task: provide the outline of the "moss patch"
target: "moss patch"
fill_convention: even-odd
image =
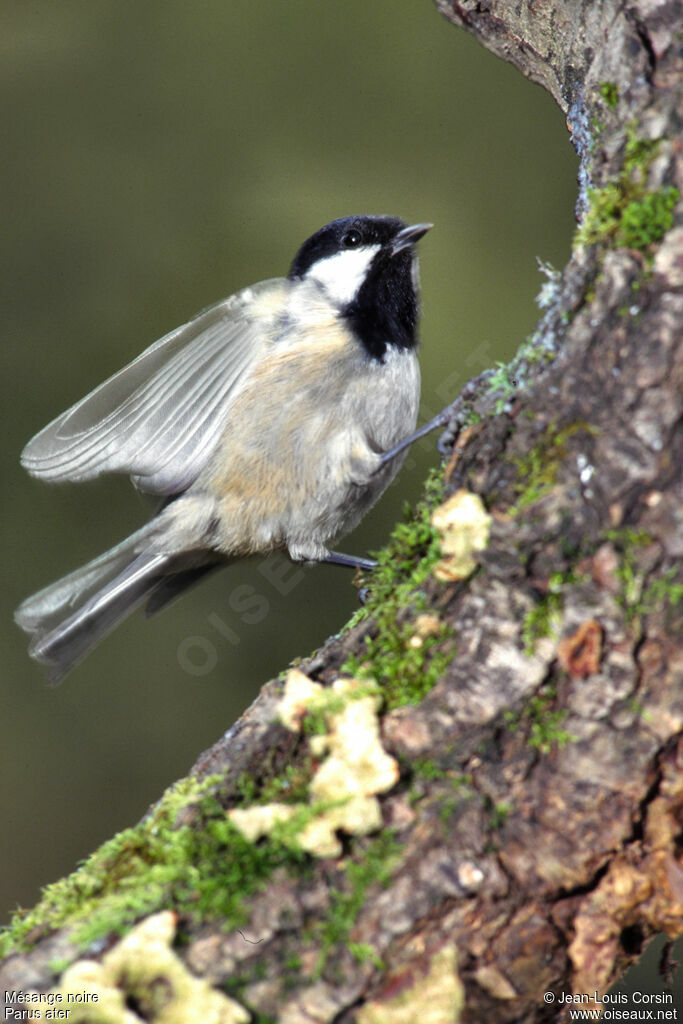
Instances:
[[[639,611],[643,614],[648,614],[653,611],[659,606],[667,604],[671,607],[676,607],[683,599],[683,583],[676,581],[677,569],[673,567],[664,573],[662,577],[652,582],[644,591],[641,597]]]
[[[519,382],[516,372],[516,360],[512,360],[509,364],[497,362],[494,370],[487,382],[487,389],[489,394],[497,396],[496,404],[494,408],[494,414],[499,414],[505,411],[506,405],[519,388]]]
[[[325,919],[312,936],[319,946],[320,951],[314,975],[320,977],[332,950],[337,944],[347,944],[350,951],[361,962],[368,959],[378,960],[375,952],[368,944],[348,943],[350,933],[366,900],[367,893],[371,886],[378,885],[384,887],[388,886],[394,869],[400,858],[401,848],[392,829],[385,829],[366,846],[360,850],[356,858],[347,860],[344,866],[344,877],[339,885],[330,889],[330,905]]]
[[[649,614],[664,604],[674,609],[683,598],[683,583],[677,580],[679,574],[675,566],[665,571],[661,576],[645,586],[644,573],[638,568],[637,551],[653,543],[653,539],[646,531],[627,528],[609,530],[606,536],[621,557],[616,573],[620,586],[618,600],[625,612],[627,620],[630,624],[642,616]]]
[[[619,96],[619,91],[616,83],[609,81],[602,81],[599,86],[599,92],[604,102],[611,110],[617,107]]]
[[[387,545],[377,556],[378,566],[367,576],[368,594],[365,606],[353,619],[353,624],[368,618],[373,619],[375,628],[365,640],[365,651],[359,656],[352,655],[341,669],[357,678],[372,678],[380,685],[388,709],[421,701],[445,670],[455,652],[450,628],[442,623],[425,635],[416,625],[417,618],[427,607],[426,596],[422,588],[441,556],[439,534],[430,521],[433,510],[443,499],[443,483],[440,470],[433,470],[426,484],[425,495],[413,511],[406,509],[404,521],[395,528]]]
[[[521,727],[528,731],[528,745],[542,754],[548,754],[555,746],[560,748],[575,738],[563,728],[562,724],[567,716],[569,710],[562,708],[554,708],[557,693],[554,686],[546,685],[519,711],[506,711],[503,716],[508,728],[516,730]]]
[[[553,420],[546,428],[537,444],[523,456],[512,460],[516,466],[518,478],[515,487],[516,499],[509,510],[512,515],[516,515],[548,493],[556,483],[560,468],[567,455],[567,443],[576,433],[596,434],[596,429],[584,421],[579,421],[559,429]]]
[[[522,628],[522,637],[525,655],[529,657],[533,656],[538,641],[544,638],[555,635],[558,631],[561,623],[561,614],[563,606],[563,588],[568,584],[576,581],[576,577],[572,574],[553,573],[549,579],[547,592],[539,599],[525,615]]]
[[[603,187],[589,190],[590,207],[576,235],[576,243],[583,245],[604,244],[646,251],[673,226],[673,212],[680,194],[674,186],[664,186],[654,190],[647,189],[647,173],[660,145],[660,140],[641,139],[636,135],[635,126],[631,125],[627,129],[622,169],[618,177]]]
[[[306,860],[303,854],[275,841],[256,846],[248,842],[230,822],[217,799],[206,791],[218,781],[214,778],[199,782],[189,779],[170,789],[145,821],[116,835],[88,858],[73,874],[45,888],[41,901],[29,912],[20,911],[0,936],[0,957],[31,946],[43,935],[61,926],[75,927],[75,939],[83,948],[110,932],[121,934],[135,921],[155,911],[170,908],[191,917],[219,919],[227,928],[245,923],[247,915],[244,905],[249,896],[263,888],[272,872],[279,865],[298,872]],[[191,824],[177,824],[181,810],[185,821],[191,817]]]

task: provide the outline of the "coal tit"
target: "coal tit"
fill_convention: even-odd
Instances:
[[[108,552],[25,601],[15,613],[18,624],[32,635],[30,654],[48,667],[50,681],[56,682],[128,613],[145,600],[149,613],[157,610],[200,577],[233,559],[283,549],[293,560],[369,567],[370,561],[330,551],[327,545],[353,528],[386,488],[398,470],[417,417],[421,378],[417,359],[418,279],[415,244],[432,225],[412,225],[387,216],[358,216],[335,220],[302,244],[287,276],[250,286],[205,311],[161,339],[41,431],[24,449],[21,463],[33,475],[47,481],[84,481],[108,472],[128,473],[138,489],[162,497],[160,509],[146,525]]]

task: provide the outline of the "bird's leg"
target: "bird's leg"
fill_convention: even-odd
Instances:
[[[382,455],[378,470],[389,462],[414,442],[437,428],[445,426],[449,422],[450,412],[450,407],[440,413],[410,436]],[[327,563],[367,571],[374,568],[378,565],[375,560],[349,555],[337,552],[331,552],[322,560]]]
[[[339,565],[344,567],[369,571],[377,566],[377,562],[372,559],[364,558],[345,554],[337,552],[329,552],[327,556],[322,561],[329,564]]]
[[[379,468],[381,468],[410,446],[416,441],[420,439],[427,434],[448,424],[451,414],[451,407],[447,407],[411,435],[404,439],[382,455]]]
[[[411,435],[400,442],[382,455],[376,472],[414,443],[430,432],[442,427],[448,427],[447,433],[440,441],[438,446],[442,455],[447,452],[449,443],[456,437],[466,422],[473,402],[483,385],[489,381],[495,371],[488,369],[469,381],[452,404],[448,406]]]
[[[449,426],[449,434],[456,436],[466,420],[469,406],[478,389],[492,374],[492,370],[487,370],[469,382],[454,403],[448,406],[411,435],[404,439],[381,456],[376,472],[380,470],[389,462],[415,442],[434,430]],[[331,551],[322,561],[332,564],[368,571],[376,567],[377,563],[375,560],[348,555]]]
[[[417,440],[432,431],[447,424],[449,420],[449,409],[445,409],[412,435],[406,438],[397,445],[382,455],[378,470]],[[377,562],[371,559],[348,555],[337,552],[330,552],[322,561],[327,563],[365,571],[369,571],[377,567]]]

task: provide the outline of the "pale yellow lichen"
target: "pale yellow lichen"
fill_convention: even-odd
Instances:
[[[228,811],[228,817],[249,842],[255,842],[261,837],[270,833],[275,825],[291,819],[296,812],[296,806],[278,803],[263,805],[257,805],[246,808],[236,808]]]
[[[416,974],[413,985],[391,999],[386,1000],[376,999],[369,1001],[356,1013],[357,1024],[413,1024],[418,1021],[422,1024],[458,1024],[464,1003],[464,990],[456,969],[456,951],[452,945],[442,949],[431,958],[429,970],[426,976]]]
[[[437,563],[433,571],[437,578],[444,581],[452,581],[464,579],[473,572],[477,564],[476,553],[486,548],[490,532],[491,516],[487,513],[481,498],[477,495],[462,489],[456,492],[442,505],[435,509],[431,517],[431,523],[440,535],[441,548],[445,557]]]
[[[426,637],[438,633],[442,628],[442,622],[438,615],[427,613],[420,613],[415,620],[415,628],[418,635],[422,637]]]
[[[367,692],[367,682],[339,678],[333,683],[332,692],[348,699],[340,711],[328,715],[329,733],[314,737],[311,744],[314,755],[320,756],[327,752],[328,756],[316,773],[311,784],[311,794],[319,800],[335,800],[362,795],[366,796],[387,791],[397,782],[399,775],[397,761],[384,751],[380,741],[378,711],[381,705],[381,698],[378,692]],[[359,690],[365,695],[357,696]]]
[[[324,689],[321,685],[313,681],[298,669],[290,669],[287,675],[282,697],[278,705],[277,712],[281,722],[292,731],[299,731],[302,718],[311,702]]]
[[[416,648],[422,647],[425,639],[440,632],[443,627],[442,622],[437,615],[422,613],[417,616],[414,623],[415,631],[409,642],[411,647]]]
[[[314,683],[298,670],[291,670],[286,681],[282,700],[278,709],[279,717],[288,728],[299,731],[305,713],[321,715],[327,728],[326,734],[313,736],[310,742],[312,753],[322,761],[310,783],[308,804],[302,805],[272,804],[228,811],[228,815],[238,829],[251,841],[269,833],[280,822],[290,819],[303,805],[313,812],[295,835],[282,841],[290,841],[310,853],[321,857],[338,856],[343,848],[336,835],[338,829],[354,835],[368,834],[381,826],[381,810],[375,794],[387,791],[399,780],[398,762],[385,752],[380,742],[378,712],[381,702],[379,691],[367,680],[337,679],[329,689]]]
[[[297,837],[300,847],[313,855],[321,857],[339,856],[342,851],[342,846],[336,834],[337,830],[342,830],[348,834],[359,835],[369,834],[381,827],[382,821],[380,805],[374,797],[356,797],[345,801],[342,805],[326,809],[313,817],[304,827]]]
[[[101,961],[87,960],[78,961],[66,970],[56,991],[61,997],[59,1008],[69,1009],[68,1024],[139,1024],[143,1021],[155,1024],[247,1024],[251,1015],[239,1004],[215,989],[206,981],[191,974],[170,948],[175,934],[176,915],[169,910],[147,917],[107,953]]]

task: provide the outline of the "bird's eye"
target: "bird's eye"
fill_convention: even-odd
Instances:
[[[352,229],[345,234],[342,239],[342,243],[345,248],[352,249],[358,247],[361,243],[361,235],[359,231]]]

